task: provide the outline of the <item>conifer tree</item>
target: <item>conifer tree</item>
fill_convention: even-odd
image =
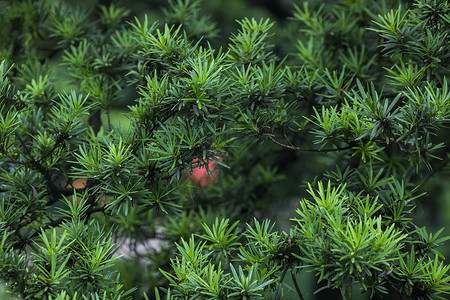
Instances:
[[[296,1],[288,21],[279,22],[250,16],[237,21],[237,30],[226,36],[204,11],[201,0],[170,0],[158,16],[146,14],[134,17],[131,8],[107,1],[91,8],[76,6],[62,0],[0,1],[0,279],[5,297],[61,299],[310,299],[299,282],[311,274],[319,292],[328,289],[347,300],[361,293],[373,298],[394,294],[397,299],[444,299],[450,292],[450,275],[441,246],[448,238],[442,231],[423,227],[415,217],[431,178],[448,180],[450,99],[448,79],[450,72],[450,4],[449,0],[379,1]],[[277,226],[270,211],[285,206],[289,211],[283,226]],[[117,123],[113,114],[120,103],[125,103],[127,123]],[[127,257],[116,256],[118,242],[128,241]],[[154,240],[159,244],[140,252],[139,243]],[[295,208],[287,201],[296,195]]]

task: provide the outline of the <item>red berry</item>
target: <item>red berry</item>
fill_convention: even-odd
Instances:
[[[195,184],[203,187],[212,185],[213,184],[217,182],[218,178],[218,171],[216,168],[217,163],[209,159],[207,163],[212,176],[209,175],[207,171],[206,166],[199,166],[193,169],[191,176],[190,175],[189,180]],[[198,159],[195,159],[191,162],[194,164],[198,162]],[[220,157],[216,157],[220,160],[222,160],[222,158]]]

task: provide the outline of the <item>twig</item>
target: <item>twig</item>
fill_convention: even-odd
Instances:
[[[64,216],[66,217],[61,217],[53,221],[48,223],[41,229],[46,230],[52,227],[55,227],[61,224],[65,221],[72,218],[71,216]],[[88,209],[86,212],[86,217],[90,216],[93,213],[98,212],[102,212],[106,210],[106,208],[104,207],[95,207],[97,208]]]
[[[448,164],[450,160],[449,161],[448,155],[437,167],[433,168],[433,170],[429,173],[428,174],[422,181],[422,182],[418,185],[422,187],[423,186],[437,173],[442,169]]]
[[[106,110],[106,111],[108,126],[109,131],[110,131],[112,130],[111,125],[111,118],[109,109]]]
[[[32,155],[31,154],[27,146],[19,134],[16,134],[16,137],[23,147],[24,151],[25,151],[27,156],[30,158],[29,161],[22,163],[30,164],[36,170],[42,174],[45,178],[50,189],[53,195],[57,189],[53,182],[53,181],[48,171],[40,162],[36,161]],[[40,159],[42,160],[47,159],[45,158],[49,156],[47,155],[49,154],[45,155]],[[57,148],[57,143],[56,143],[51,151],[53,151]],[[51,204],[55,202],[50,203]]]
[[[61,217],[53,221],[49,222],[42,227],[41,230],[37,230],[37,231],[30,236],[30,239],[38,235],[41,231],[42,230],[44,230],[44,231],[50,228],[58,226],[63,223],[63,222],[72,218],[71,216],[63,216],[65,217]],[[106,207],[95,207],[97,208],[88,209],[86,212],[85,217],[88,218],[89,218],[90,215],[96,212],[104,212],[106,209]]]
[[[304,298],[299,287],[295,277],[292,270],[291,271],[291,276],[296,290],[298,295],[301,300],[304,300]]]
[[[72,218],[70,216],[66,216],[47,223],[42,227],[34,232],[33,234],[28,237],[27,236],[27,240],[35,237],[40,234],[42,230],[46,230],[52,228],[50,227],[55,227],[61,224],[65,221]],[[97,208],[88,209],[86,212],[85,218],[87,219],[92,213],[99,212],[103,212],[107,209],[104,207],[95,207]],[[13,249],[17,249],[22,251],[26,245],[23,241],[19,241],[12,245]]]
[[[280,142],[276,140],[272,137],[269,137],[270,140],[276,144],[289,149],[294,150],[312,152],[331,152],[347,150],[352,148],[352,146],[348,146],[340,148],[328,149],[313,149],[298,147],[290,145],[285,144]]]

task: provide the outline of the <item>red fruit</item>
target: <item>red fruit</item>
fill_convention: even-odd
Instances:
[[[199,166],[193,169],[191,176],[189,178],[190,181],[197,185],[204,187],[209,186],[217,182],[218,178],[218,171],[216,168],[217,163],[209,159],[207,163],[212,176],[209,175],[207,171],[206,166]],[[191,162],[194,164],[198,162],[198,159],[195,159]],[[222,158],[221,157],[217,157],[221,162]]]

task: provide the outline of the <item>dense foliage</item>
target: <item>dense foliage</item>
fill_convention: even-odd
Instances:
[[[337,289],[342,299],[351,299],[355,289],[372,297],[390,293],[401,299],[443,299],[450,291],[449,267],[437,247],[449,238],[420,226],[413,220],[417,202],[424,198],[424,185],[446,167],[449,161],[448,128],[450,113],[450,2],[445,0],[385,1],[298,1],[288,22],[277,24],[268,19],[245,18],[237,21],[239,28],[224,42],[221,30],[202,10],[201,1],[173,0],[162,10],[160,22],[146,14],[131,18],[131,10],[112,4],[87,9],[59,1],[7,1],[0,2],[0,249],[0,277],[7,292],[23,298],[64,299],[121,299],[146,297],[176,299],[280,299],[293,296],[305,299],[298,281],[311,271],[320,290]],[[272,210],[288,203],[282,200],[298,194],[303,172],[310,181],[301,188],[308,193],[296,202],[295,213],[282,230],[267,218]],[[119,103],[127,105],[127,123],[115,123],[112,113]],[[115,241],[129,240],[129,257],[116,257]],[[215,180],[189,180],[190,176],[203,167]],[[139,253],[137,244],[152,239],[159,244]]]

